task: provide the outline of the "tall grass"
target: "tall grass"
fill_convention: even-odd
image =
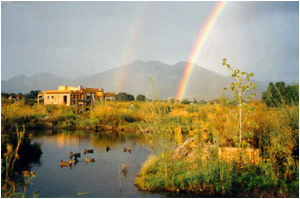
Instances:
[[[248,103],[244,103],[242,124],[243,128],[242,143],[239,143],[239,128],[238,123],[239,117],[239,107],[225,99],[219,99],[218,103],[196,104],[183,104],[176,102],[163,102],[155,99],[149,102],[110,102],[94,104],[89,110],[79,114],[75,107],[57,106],[35,106],[31,107],[24,105],[2,105],[2,128],[8,128],[16,123],[28,125],[33,128],[39,122],[43,125],[50,122],[53,128],[88,128],[95,129],[100,126],[110,126],[115,128],[127,130],[133,128],[134,130],[147,129],[145,135],[151,147],[152,156],[142,169],[140,175],[136,182],[141,188],[150,189],[198,191],[226,194],[239,192],[235,189],[240,182],[243,191],[253,191],[267,187],[276,190],[276,196],[290,192],[297,195],[299,162],[298,158],[299,150],[299,105],[286,105],[278,107],[267,107],[264,103],[257,101],[252,101]],[[203,148],[209,145],[220,147],[239,147],[260,149],[261,162],[256,166],[243,165],[225,162],[216,157],[205,163],[202,158]],[[187,138],[195,138],[196,142],[193,151],[192,159],[173,159],[172,154],[175,148],[182,145]]]
[[[22,173],[23,173],[24,181],[23,188],[22,192],[19,192],[19,188],[16,183],[14,179],[15,173],[16,173],[15,168],[16,162],[23,158],[21,155],[22,154],[22,150],[21,150],[23,143],[26,138],[25,133],[25,128],[23,125],[23,130],[21,131],[18,130],[18,127],[16,127],[16,143],[15,145],[12,141],[8,141],[7,136],[5,138],[2,132],[1,137],[2,137],[1,146],[2,147],[6,148],[2,151],[1,168],[1,177],[2,181],[1,188],[1,197],[10,197],[8,198],[17,197],[25,197],[26,191],[28,184],[30,184],[32,178],[35,177],[35,173],[31,171],[24,170]],[[31,154],[29,155],[33,156],[36,154]]]
[[[164,115],[159,115],[159,122],[153,123],[152,128],[153,133],[147,136],[154,152],[156,158],[151,157],[145,164],[136,180],[136,184],[143,189],[152,190],[165,190],[174,191],[179,190],[215,194],[236,194],[253,192],[254,196],[259,197],[263,192],[267,190],[263,196],[286,196],[290,195],[294,196],[298,196],[299,179],[297,170],[299,166],[298,153],[299,145],[298,141],[299,137],[299,106],[284,106],[277,108],[270,108],[260,102],[254,101],[244,105],[244,117],[242,121],[244,129],[242,147],[259,148],[261,156],[261,162],[257,165],[247,165],[240,162],[225,162],[217,157],[211,157],[204,162],[202,157],[205,153],[201,148],[211,144],[218,147],[239,147],[238,120],[238,107],[227,103],[199,105],[189,105],[175,104],[171,106],[171,111]],[[194,147],[192,158],[176,159],[172,159],[171,155],[175,147],[182,144],[182,138],[187,139],[190,137],[195,137],[197,143]]]

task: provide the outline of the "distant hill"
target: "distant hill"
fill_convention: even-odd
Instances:
[[[10,93],[10,92],[19,93],[17,92],[25,93],[29,92],[31,90],[39,90],[52,89],[56,89],[60,85],[68,84],[72,83],[72,79],[54,75],[50,73],[40,73],[35,75],[27,77],[23,75],[16,76],[8,80],[2,80],[1,83],[1,92],[5,92]]]
[[[151,61],[145,62],[141,61],[137,61],[130,64],[115,68],[89,76],[73,79],[58,76],[48,73],[42,73],[32,76],[27,77],[23,75],[20,75],[5,81],[1,81],[2,85],[1,88],[3,92],[19,92],[26,93],[32,90],[40,90],[55,89],[60,85],[74,85],[72,86],[82,85],[85,87],[91,87],[104,88],[105,91],[109,91],[118,92],[119,85],[122,85],[120,92],[125,92],[136,95],[141,94],[147,95],[147,92],[152,92],[152,84],[148,76],[151,75],[155,82],[158,92],[160,98],[165,99],[171,97],[175,97],[181,77],[187,62],[179,62],[174,65],[170,65],[157,61]],[[233,80],[232,77],[218,75],[217,73],[208,70],[198,65],[195,65],[186,89],[185,98],[192,99],[211,99],[219,96],[222,92],[222,88],[230,85]],[[266,89],[268,82],[258,82],[257,92],[260,93]],[[118,79],[117,77],[123,77]]]

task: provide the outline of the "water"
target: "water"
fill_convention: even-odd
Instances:
[[[99,134],[76,131],[76,132],[65,131],[58,133],[40,133],[34,140],[41,144],[41,148],[43,153],[38,164],[32,164],[32,171],[36,171],[36,176],[32,181],[26,193],[26,197],[33,197],[34,192],[38,190],[40,191],[39,197],[166,197],[165,193],[154,193],[141,191],[134,185],[134,181],[143,163],[149,154],[146,143],[144,138],[133,135]],[[60,160],[69,160],[69,151],[75,153],[81,153],[81,157],[76,165],[71,168],[67,167],[60,168]],[[122,163],[127,165],[128,169],[127,175],[121,174],[121,181],[122,187],[120,192],[120,183],[118,170]],[[83,155],[83,148],[90,149],[94,149],[94,153]],[[86,155],[90,158],[96,158],[95,162],[86,163],[85,160]],[[123,152],[123,147],[131,147],[131,154]],[[111,150],[106,153],[106,146],[110,146]]]

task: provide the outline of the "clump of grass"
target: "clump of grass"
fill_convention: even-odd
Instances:
[[[23,126],[23,130],[19,131],[17,125],[16,130],[16,144],[11,140],[9,141],[7,134],[2,133],[1,136],[2,138],[1,143],[1,147],[5,147],[5,150],[2,150],[2,155],[3,159],[1,161],[1,172],[2,184],[1,191],[2,189],[1,196],[4,197],[21,197],[19,196],[25,197],[25,195],[28,184],[30,184],[32,178],[35,177],[35,173],[31,171],[26,170],[21,173],[23,173],[24,181],[23,190],[21,193],[17,191],[17,184],[18,183],[14,182],[13,178],[16,172],[15,169],[17,161],[19,161],[23,158],[24,146],[24,139],[26,143],[25,126]],[[30,155],[35,155],[32,153],[30,153]]]
[[[156,154],[155,160],[159,159],[161,161],[154,161],[152,156],[143,166],[136,180],[136,184],[143,189],[152,190],[164,190],[175,191],[180,190],[216,194],[223,194],[228,195],[241,193],[246,195],[253,192],[254,196],[258,196],[263,190],[267,190],[268,197],[279,196],[297,196],[298,192],[296,188],[299,187],[297,172],[299,166],[298,155],[299,146],[298,142],[299,132],[299,115],[298,106],[287,106],[276,108],[270,108],[261,102],[253,101],[243,105],[244,112],[242,146],[239,142],[239,127],[237,122],[239,109],[236,105],[228,103],[197,105],[198,104],[188,105],[174,103],[170,112],[163,114],[157,114],[156,119],[152,124],[152,133],[146,136],[152,148],[153,154]],[[206,144],[212,144],[219,147],[238,147],[240,146],[260,149],[261,161],[258,165],[253,166],[249,165],[243,165],[227,162],[223,162],[217,158],[213,159],[209,159],[206,163],[201,162],[201,153],[197,154],[192,163],[188,159],[180,160],[169,159],[170,155],[176,146],[189,137],[195,137],[198,143],[200,141]],[[236,186],[241,183],[243,186]],[[180,128],[181,135],[178,134]],[[294,191],[289,193],[289,189]],[[192,111],[189,110],[194,106]]]
[[[274,190],[278,185],[278,180],[276,180],[275,174],[270,163],[265,163],[255,167],[251,166],[246,167],[241,170],[237,165],[215,159],[211,159],[205,162],[197,161],[188,161],[179,159],[175,161],[170,160],[167,165],[168,169],[168,178],[165,178],[164,166],[161,161],[161,157],[154,156],[150,156],[144,165],[134,183],[141,188],[147,190],[154,190],[158,191],[160,190],[193,192],[199,194],[207,194],[214,195],[219,194],[227,196],[238,194],[244,194],[244,196],[255,190],[259,190],[258,192],[253,194],[254,197],[259,197],[259,192],[267,190]]]

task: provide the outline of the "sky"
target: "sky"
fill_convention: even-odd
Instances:
[[[147,61],[156,60],[172,65],[182,61],[188,61],[197,39],[216,4],[215,2],[1,2],[1,77],[4,81],[20,74],[33,75],[42,72],[50,72],[57,75],[72,77],[86,75],[90,75],[127,64],[137,60]],[[222,58],[226,58],[232,66],[248,72],[254,72],[256,79],[263,81],[299,81],[299,2],[227,2],[206,39],[195,63],[223,75],[229,75],[228,71],[221,66]]]

